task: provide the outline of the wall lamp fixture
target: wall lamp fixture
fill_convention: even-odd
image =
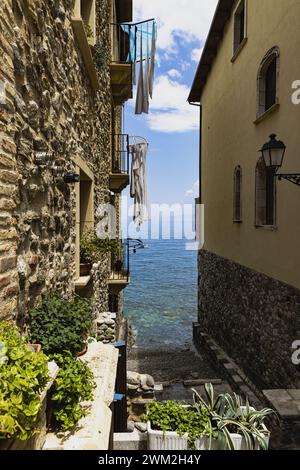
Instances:
[[[282,173],[278,173],[278,171],[282,166],[286,150],[286,146],[283,142],[276,139],[276,134],[271,134],[269,142],[265,143],[260,151],[262,154],[266,167],[272,169],[274,173],[274,177],[278,178],[280,180],[284,179],[300,187],[300,173],[290,173],[286,174]]]
[[[80,175],[73,172],[68,172],[64,174],[64,182],[67,184],[72,184],[80,182]]]

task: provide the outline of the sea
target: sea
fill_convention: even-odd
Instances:
[[[145,248],[136,250],[136,253],[130,252],[130,268],[131,284],[125,291],[125,304],[124,313],[129,320],[133,330],[137,346],[142,349],[178,348],[192,342],[192,330],[193,322],[197,320],[197,250],[186,250],[186,240],[143,240]]]

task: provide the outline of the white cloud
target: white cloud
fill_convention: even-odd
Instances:
[[[177,78],[181,78],[182,76],[181,72],[180,72],[176,69],[172,69],[167,72],[170,78],[176,79]]]
[[[148,123],[151,130],[168,133],[175,132],[185,132],[199,129],[199,109],[191,106],[187,102],[187,98],[189,94],[189,88],[187,85],[179,83],[171,79],[167,76],[160,76],[155,80],[154,96],[150,104],[150,113],[147,117]]]
[[[203,48],[199,48],[199,49],[196,48],[192,50],[191,55],[191,60],[197,63],[198,63],[201,57],[203,50]]]
[[[178,35],[187,42],[197,40],[204,41],[207,35],[213,14],[217,4],[217,0],[153,0],[149,1],[145,0],[134,0],[135,10],[135,18],[138,20],[144,20],[156,17],[158,24],[158,47],[162,49],[176,50],[175,39],[176,35]]]
[[[185,194],[185,197],[191,198],[195,198],[199,196],[199,189],[200,185],[199,184],[199,180],[196,180],[191,189],[187,190]]]
[[[176,59],[179,66],[170,70],[164,75],[159,75],[155,81],[154,96],[150,103],[150,114],[146,117],[149,128],[154,131],[169,133],[176,132],[187,132],[199,129],[199,109],[189,105],[187,101],[190,91],[190,86],[178,82],[183,76],[186,69],[191,65],[191,61],[198,61],[201,50],[196,48],[197,42],[201,45],[205,41],[218,0],[135,0],[135,20],[146,20],[154,17],[157,21],[158,27],[158,51],[161,61],[175,60],[173,54],[177,54]],[[178,46],[179,40],[185,42],[194,48],[189,55],[182,57]]]

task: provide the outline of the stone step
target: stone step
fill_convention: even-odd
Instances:
[[[196,379],[192,380],[184,380],[183,383],[185,387],[201,386],[207,384],[207,383],[211,383],[213,385],[221,385],[222,383],[222,379]]]

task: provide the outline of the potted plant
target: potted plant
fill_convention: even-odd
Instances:
[[[60,296],[56,294],[44,299],[41,304],[29,312],[29,331],[31,343],[41,343],[44,353],[49,354],[62,353],[65,351],[69,351],[74,355],[85,351],[86,347],[86,340],[92,327],[93,319],[92,304],[90,300],[79,296],[75,296],[69,300],[65,300]]]
[[[40,431],[37,428],[37,420],[42,407],[41,394],[44,391],[49,380],[48,363],[48,358],[41,352],[37,353],[32,351],[28,343],[28,337],[22,336],[16,327],[5,322],[0,322],[0,435],[1,447],[5,449],[12,446],[15,440],[26,441]]]
[[[87,406],[82,403],[93,400],[93,391],[96,386],[93,373],[84,361],[74,358],[70,351],[63,354],[56,354],[51,356],[51,359],[54,360],[59,367],[59,371],[50,396],[50,402],[52,406],[52,410],[50,428],[56,431],[66,431],[74,427],[81,418],[87,415],[88,411]]]
[[[210,430],[209,437],[203,437],[196,442],[196,448],[199,450],[209,449],[218,450],[253,450],[268,449],[270,434],[264,423],[265,418],[275,412],[267,407],[259,411],[250,406],[247,399],[244,407],[241,397],[236,394],[221,394],[215,400],[213,387],[210,383],[205,385],[206,401],[194,389],[194,405],[201,417],[204,410],[210,417]]]
[[[264,423],[267,416],[274,412],[270,409],[265,409],[258,411],[251,407],[247,401],[244,407],[241,397],[235,394],[220,394],[215,399],[213,386],[206,383],[205,388],[206,399],[202,398],[194,389],[194,404],[190,406],[184,403],[169,401],[163,403],[153,402],[147,406],[147,413],[144,419],[147,423],[148,431],[148,445],[150,450],[184,450],[188,449],[207,450],[256,450],[268,448],[270,434]]]
[[[196,409],[188,405],[184,402],[172,401],[167,401],[160,403],[156,402],[152,402],[146,406],[147,413],[142,419],[147,422],[148,440],[148,450],[186,450],[189,448],[193,448],[197,439],[205,434],[208,417],[203,416],[201,420]]]
[[[87,230],[84,234],[81,240],[80,245],[80,275],[83,276],[88,275],[94,263],[98,263],[103,260],[103,256],[109,253],[119,253],[121,249],[121,245],[119,241],[108,237],[104,238],[99,238],[95,230]]]

